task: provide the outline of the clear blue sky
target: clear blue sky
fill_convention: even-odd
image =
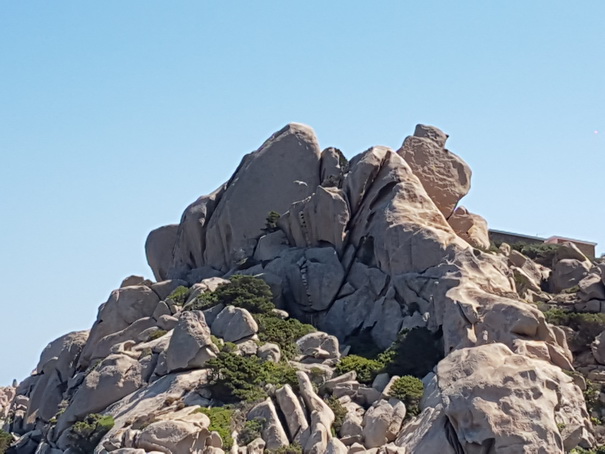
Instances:
[[[485,217],[493,228],[545,236],[555,234],[596,241],[605,246],[604,170],[605,146],[605,1],[430,1],[418,2],[304,1],[107,1],[99,2],[63,1],[5,1],[0,4],[0,285],[2,293],[0,385],[27,376],[47,342],[68,331],[91,327],[98,307],[127,274],[151,275],[145,263],[143,245],[148,232],[159,225],[177,222],[184,208],[199,195],[212,191],[232,174],[242,155],[256,148],[273,132],[292,120],[313,125],[322,146],[338,146],[350,157],[374,144],[398,147],[418,122],[437,125],[450,134],[449,148],[463,157],[474,170],[472,191],[463,204]]]

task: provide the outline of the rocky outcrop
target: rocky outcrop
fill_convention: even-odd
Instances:
[[[387,147],[373,147],[347,161],[338,149],[321,150],[311,128],[292,123],[270,137],[258,150],[245,156],[232,178],[210,195],[199,198],[184,211],[179,224],[155,229],[146,240],[146,253],[157,283],[133,276],[126,279],[101,307],[91,331],[67,335],[48,345],[34,374],[18,386],[6,416],[12,420],[10,430],[21,435],[20,445],[67,452],[75,423],[95,412],[113,417],[115,423],[98,444],[96,454],[127,452],[259,453],[297,443],[305,453],[505,452],[559,452],[594,443],[579,377],[567,341],[570,331],[549,325],[540,309],[529,301],[547,304],[560,301],[600,308],[604,297],[603,272],[571,246],[564,246],[554,257],[552,271],[509,247],[489,251],[486,220],[457,205],[470,188],[470,168],[444,146],[448,135],[433,127],[420,125],[397,152]],[[413,357],[424,365],[399,365],[424,378],[426,390],[419,411],[400,388],[400,372],[389,371],[358,381],[355,370],[335,377],[342,358],[363,348],[394,351],[415,337],[411,333],[422,333],[423,342],[407,347],[405,361]],[[212,299],[211,293],[238,274],[258,277],[268,284],[277,308],[264,313],[257,303],[263,296],[247,294],[250,301]],[[605,358],[600,337],[580,342],[593,377],[605,373],[600,367]],[[215,431],[217,409],[228,409],[228,430]],[[259,402],[223,407],[242,395],[262,396]],[[313,324],[323,331],[308,333],[288,316]],[[253,379],[253,389],[239,387],[248,378]],[[289,329],[302,329],[295,340],[290,337]],[[563,295],[548,295],[549,286]],[[220,382],[229,375],[235,383]],[[272,329],[270,342],[262,342]]]

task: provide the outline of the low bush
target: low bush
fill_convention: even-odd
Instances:
[[[254,316],[259,328],[258,337],[263,342],[271,342],[279,345],[281,351],[284,358],[291,359],[297,354],[297,350],[296,341],[305,335],[317,330],[311,325],[305,324],[296,319],[290,318],[285,320],[279,317],[269,314],[258,314]]]
[[[81,421],[75,422],[71,428],[68,436],[71,448],[76,452],[83,454],[92,454],[94,450],[103,437],[114,425],[114,419],[111,415],[90,414]]]
[[[257,438],[261,437],[261,434],[264,427],[265,421],[263,418],[256,418],[251,420],[246,421],[238,434],[238,442],[240,446],[245,446],[247,445]]]
[[[6,450],[8,449],[13,442],[13,436],[9,433],[5,431],[0,429],[0,454],[5,454]]]
[[[554,256],[561,245],[544,243],[530,244],[517,243],[511,245],[511,248],[520,252],[534,261],[544,266],[552,267]]]
[[[207,408],[200,408],[196,411],[204,414],[208,416],[210,420],[209,431],[215,431],[220,435],[223,442],[223,448],[226,450],[230,449],[233,445],[233,439],[231,435],[233,428],[233,416],[234,410],[224,407],[211,407]]]
[[[335,417],[334,422],[332,427],[334,431],[338,434],[339,433],[347,413],[347,409],[345,408],[337,397],[332,396],[325,399],[326,403],[334,413]]]
[[[265,452],[268,454],[303,454],[302,446],[296,443],[291,445],[287,446],[274,450],[266,450]]]
[[[596,336],[605,330],[605,313],[588,313],[570,312],[556,308],[543,312],[547,322],[557,325],[563,325],[572,328],[576,333],[575,342],[586,347],[590,345]]]
[[[167,331],[163,329],[159,329],[155,331],[150,335],[148,340],[151,341],[151,340],[155,340],[167,334]]]
[[[171,299],[175,304],[180,305],[184,305],[188,298],[190,293],[190,289],[184,286],[179,286],[165,299]]]
[[[389,394],[394,397],[400,400],[405,404],[407,412],[412,415],[418,415],[420,412],[419,404],[424,392],[424,386],[421,380],[415,377],[409,375],[405,375],[395,380],[391,386]]]
[[[228,352],[220,352],[218,356],[206,363],[211,370],[211,388],[214,396],[225,402],[236,402],[241,400],[250,401],[258,401],[267,397],[265,386],[269,384],[280,385],[289,384],[296,387],[297,383],[296,370],[287,363],[274,363],[270,361],[264,361],[255,356],[247,357]]]
[[[270,313],[275,307],[272,301],[272,293],[270,287],[261,279],[253,276],[241,275],[233,275],[229,283],[223,284],[217,287],[216,291],[203,293],[185,307],[188,310],[204,310],[219,304],[230,305],[243,308],[253,313]]]
[[[381,372],[384,367],[384,363],[380,361],[371,359],[356,355],[349,355],[345,357],[337,364],[335,374],[339,375],[354,371],[357,373],[357,379],[360,383],[371,384],[377,374]]]

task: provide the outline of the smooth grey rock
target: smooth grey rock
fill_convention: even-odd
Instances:
[[[247,416],[248,420],[252,420],[257,418],[261,418],[265,420],[262,432],[262,437],[266,443],[266,448],[272,450],[276,450],[288,445],[289,443],[288,438],[283,428],[278,416],[274,405],[270,398],[267,398],[266,400],[254,406]]]
[[[175,243],[177,239],[177,235],[178,225],[168,225],[156,229],[149,233],[145,245],[145,250],[147,261],[154,274],[156,281],[162,281],[168,278],[170,269],[172,262],[172,254]]]
[[[218,314],[211,327],[213,334],[223,339],[227,342],[236,342],[251,336],[258,332],[258,325],[250,313],[245,309],[232,306],[227,306]]]
[[[197,368],[202,367],[207,360],[215,357],[218,352],[218,348],[214,345],[211,339],[210,329],[205,322],[202,312],[198,311],[188,311],[181,313],[179,321],[173,332],[169,345],[166,351],[166,364],[168,372],[179,370]]]

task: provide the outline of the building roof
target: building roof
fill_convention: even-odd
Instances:
[[[494,229],[489,229],[489,233],[492,233],[510,235],[522,238],[526,238],[528,239],[535,240],[546,241],[546,238],[521,234],[514,232],[503,231]]]
[[[548,238],[544,241],[560,240],[572,242],[576,243],[580,243],[588,245],[594,246],[598,245],[596,244],[598,243],[581,240],[570,238],[558,236],[552,236]]]

